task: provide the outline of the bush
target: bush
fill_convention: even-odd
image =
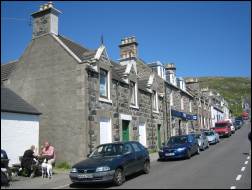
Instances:
[[[63,162],[58,163],[60,164],[56,164],[56,168],[61,169],[70,169],[71,168],[69,164],[65,161]]]

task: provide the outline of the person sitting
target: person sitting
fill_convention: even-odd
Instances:
[[[38,162],[36,161],[37,157],[37,154],[35,152],[35,146],[33,145],[29,148],[31,149],[26,150],[23,155],[21,163],[21,166],[24,171],[28,173],[26,174],[31,177],[34,177],[35,174],[37,169],[38,169]]]
[[[56,156],[54,147],[51,145],[50,144],[47,140],[46,142],[45,140],[44,147],[42,147],[41,157],[44,158],[46,158],[48,160],[48,164],[54,165],[55,163]]]

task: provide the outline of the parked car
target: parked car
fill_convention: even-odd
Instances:
[[[192,134],[187,134],[189,135],[174,136],[170,137],[166,144],[162,145],[164,146],[159,150],[159,158],[160,160],[172,158],[184,158],[182,157],[190,158],[192,155],[201,153],[200,152],[198,142],[194,135]]]
[[[204,131],[204,132],[208,139],[209,144],[216,144],[218,141],[216,134],[215,135],[214,131]]]
[[[207,138],[204,132],[200,132],[202,133],[195,133],[195,136],[198,141],[198,143],[200,150],[204,150],[209,147],[208,139]]]
[[[234,126],[236,130],[240,129],[242,125],[242,122],[238,120],[237,119],[234,123]]]
[[[227,137],[231,136],[231,124],[227,121],[218,121],[220,122],[216,122],[215,125],[214,131],[218,133],[220,137],[222,137],[227,136]]]
[[[235,132],[235,126],[234,128],[233,123],[231,119],[227,119],[223,120],[226,121],[230,123],[231,133],[234,134]]]
[[[73,166],[70,172],[69,176],[72,182],[75,183],[113,182],[116,185],[120,185],[124,183],[125,177],[138,171],[142,171],[146,174],[150,172],[150,162],[149,153],[147,149],[137,141],[130,141],[126,142],[120,142],[104,144],[100,145],[89,155],[88,154],[88,159],[81,161]]]
[[[214,133],[216,137],[217,143],[221,142],[220,141],[220,138],[218,133],[213,130]]]

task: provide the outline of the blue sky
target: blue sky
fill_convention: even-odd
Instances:
[[[165,64],[172,62],[176,64],[177,70],[177,76],[193,76],[197,77],[202,76],[240,76],[251,77],[251,2],[229,2],[225,1],[221,2],[157,2],[153,1],[143,2],[71,2],[55,1],[53,6],[62,12],[59,18],[59,33],[88,48],[95,49],[99,46],[101,33],[104,37],[104,42],[110,57],[114,60],[119,60],[119,45],[121,38],[128,36],[135,36],[139,44],[138,49],[139,57],[147,62],[158,60]],[[32,28],[29,24],[30,14],[39,10],[39,6],[48,1],[26,2],[7,2],[1,2],[1,63],[6,63],[12,60],[18,59],[22,54],[32,38]]]

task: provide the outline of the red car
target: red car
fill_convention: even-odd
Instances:
[[[214,127],[215,132],[217,132],[221,138],[222,137],[227,136],[227,137],[231,136],[231,123],[227,121],[219,121],[215,123],[215,129]]]

